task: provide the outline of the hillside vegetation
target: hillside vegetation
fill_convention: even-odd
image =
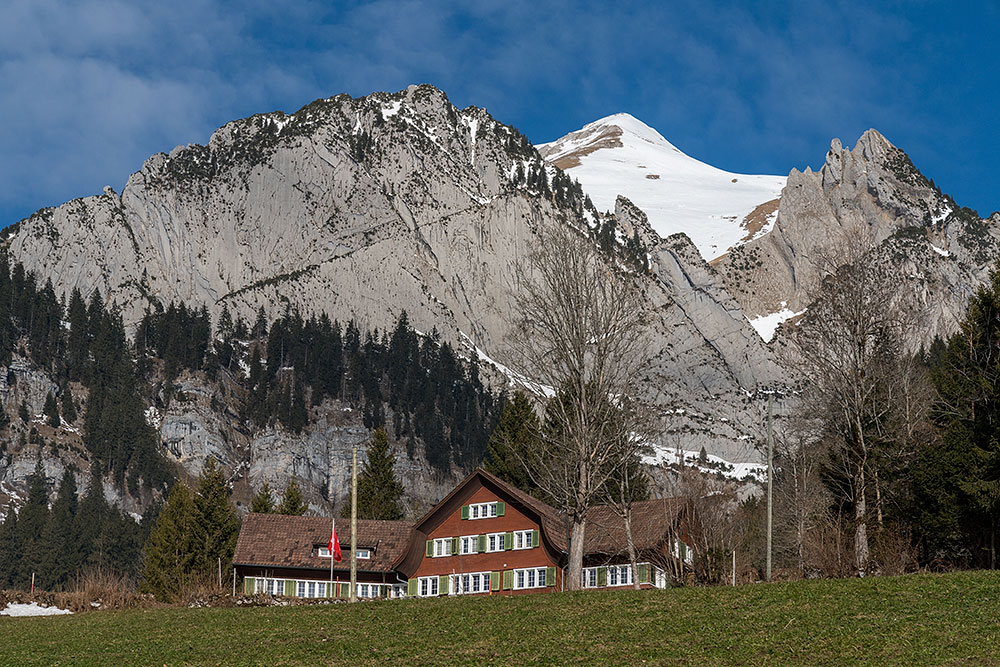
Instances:
[[[1000,660],[998,573],[967,572],[954,574],[855,579],[653,591],[368,602],[354,605],[195,609],[176,608],[92,613],[61,617],[0,619],[0,662],[7,664],[303,664],[307,663],[506,664],[854,664],[861,662],[882,664],[995,663]]]

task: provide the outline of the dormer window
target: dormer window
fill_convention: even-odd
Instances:
[[[463,506],[461,511],[462,519],[480,519],[493,518],[505,515],[505,503],[500,501],[477,503]]]

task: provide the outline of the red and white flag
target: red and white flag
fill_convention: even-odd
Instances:
[[[331,534],[328,545],[330,553],[336,562],[342,562],[342,554],[336,532],[334,519],[331,519]]]

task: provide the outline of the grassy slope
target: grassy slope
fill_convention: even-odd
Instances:
[[[60,617],[0,619],[0,664],[354,663],[463,664],[559,663],[750,664],[851,664],[859,662],[917,664],[949,662],[1000,663],[1000,574],[983,572],[746,586],[735,588],[689,588],[676,590],[373,602],[355,605],[225,609],[167,609],[94,613]]]

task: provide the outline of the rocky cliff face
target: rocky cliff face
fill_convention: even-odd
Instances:
[[[206,146],[186,146],[152,157],[131,177],[120,196],[111,191],[41,211],[16,225],[5,243],[13,259],[52,281],[58,294],[77,288],[86,296],[99,288],[133,325],[154,302],[183,301],[219,313],[223,305],[251,322],[260,307],[272,318],[290,309],[356,320],[363,329],[388,327],[405,308],[415,329],[436,330],[468,354],[502,360],[516,296],[512,267],[531,250],[536,231],[549,225],[585,225],[588,213],[564,193],[538,185],[559,175],[520,134],[476,108],[455,109],[440,90],[418,85],[401,92],[354,99],[344,95],[312,103],[290,116],[279,112],[234,121],[215,132]],[[638,207],[622,201],[616,213],[623,228],[635,230],[650,249],[651,272],[637,277],[649,297],[652,346],[660,352],[644,389],[662,410],[666,443],[738,459],[756,458],[749,444],[758,418],[749,394],[782,375],[739,307],[685,236],[659,239]],[[194,377],[181,380],[185,399],[154,418],[166,452],[193,475],[207,455],[221,459],[239,483],[281,485],[294,474],[317,501],[334,496],[346,477],[350,446],[369,437],[358,420],[333,403],[322,407],[301,437],[272,429],[257,431],[238,420],[232,397]],[[436,497],[455,480],[432,473],[417,454],[399,459],[413,505]]]
[[[835,138],[819,172],[792,170],[781,198],[775,228],[767,235],[739,246],[714,263],[727,288],[749,316],[760,316],[786,309],[797,312],[807,307],[822,277],[839,261],[846,244],[857,238],[874,244],[900,275],[901,283],[913,290],[923,307],[923,318],[928,324],[927,339],[953,332],[962,315],[970,292],[984,280],[1000,246],[1000,228],[994,219],[982,219],[974,212],[960,207],[949,197],[943,194],[914,166],[907,155],[875,130],[868,130],[850,151]]]

